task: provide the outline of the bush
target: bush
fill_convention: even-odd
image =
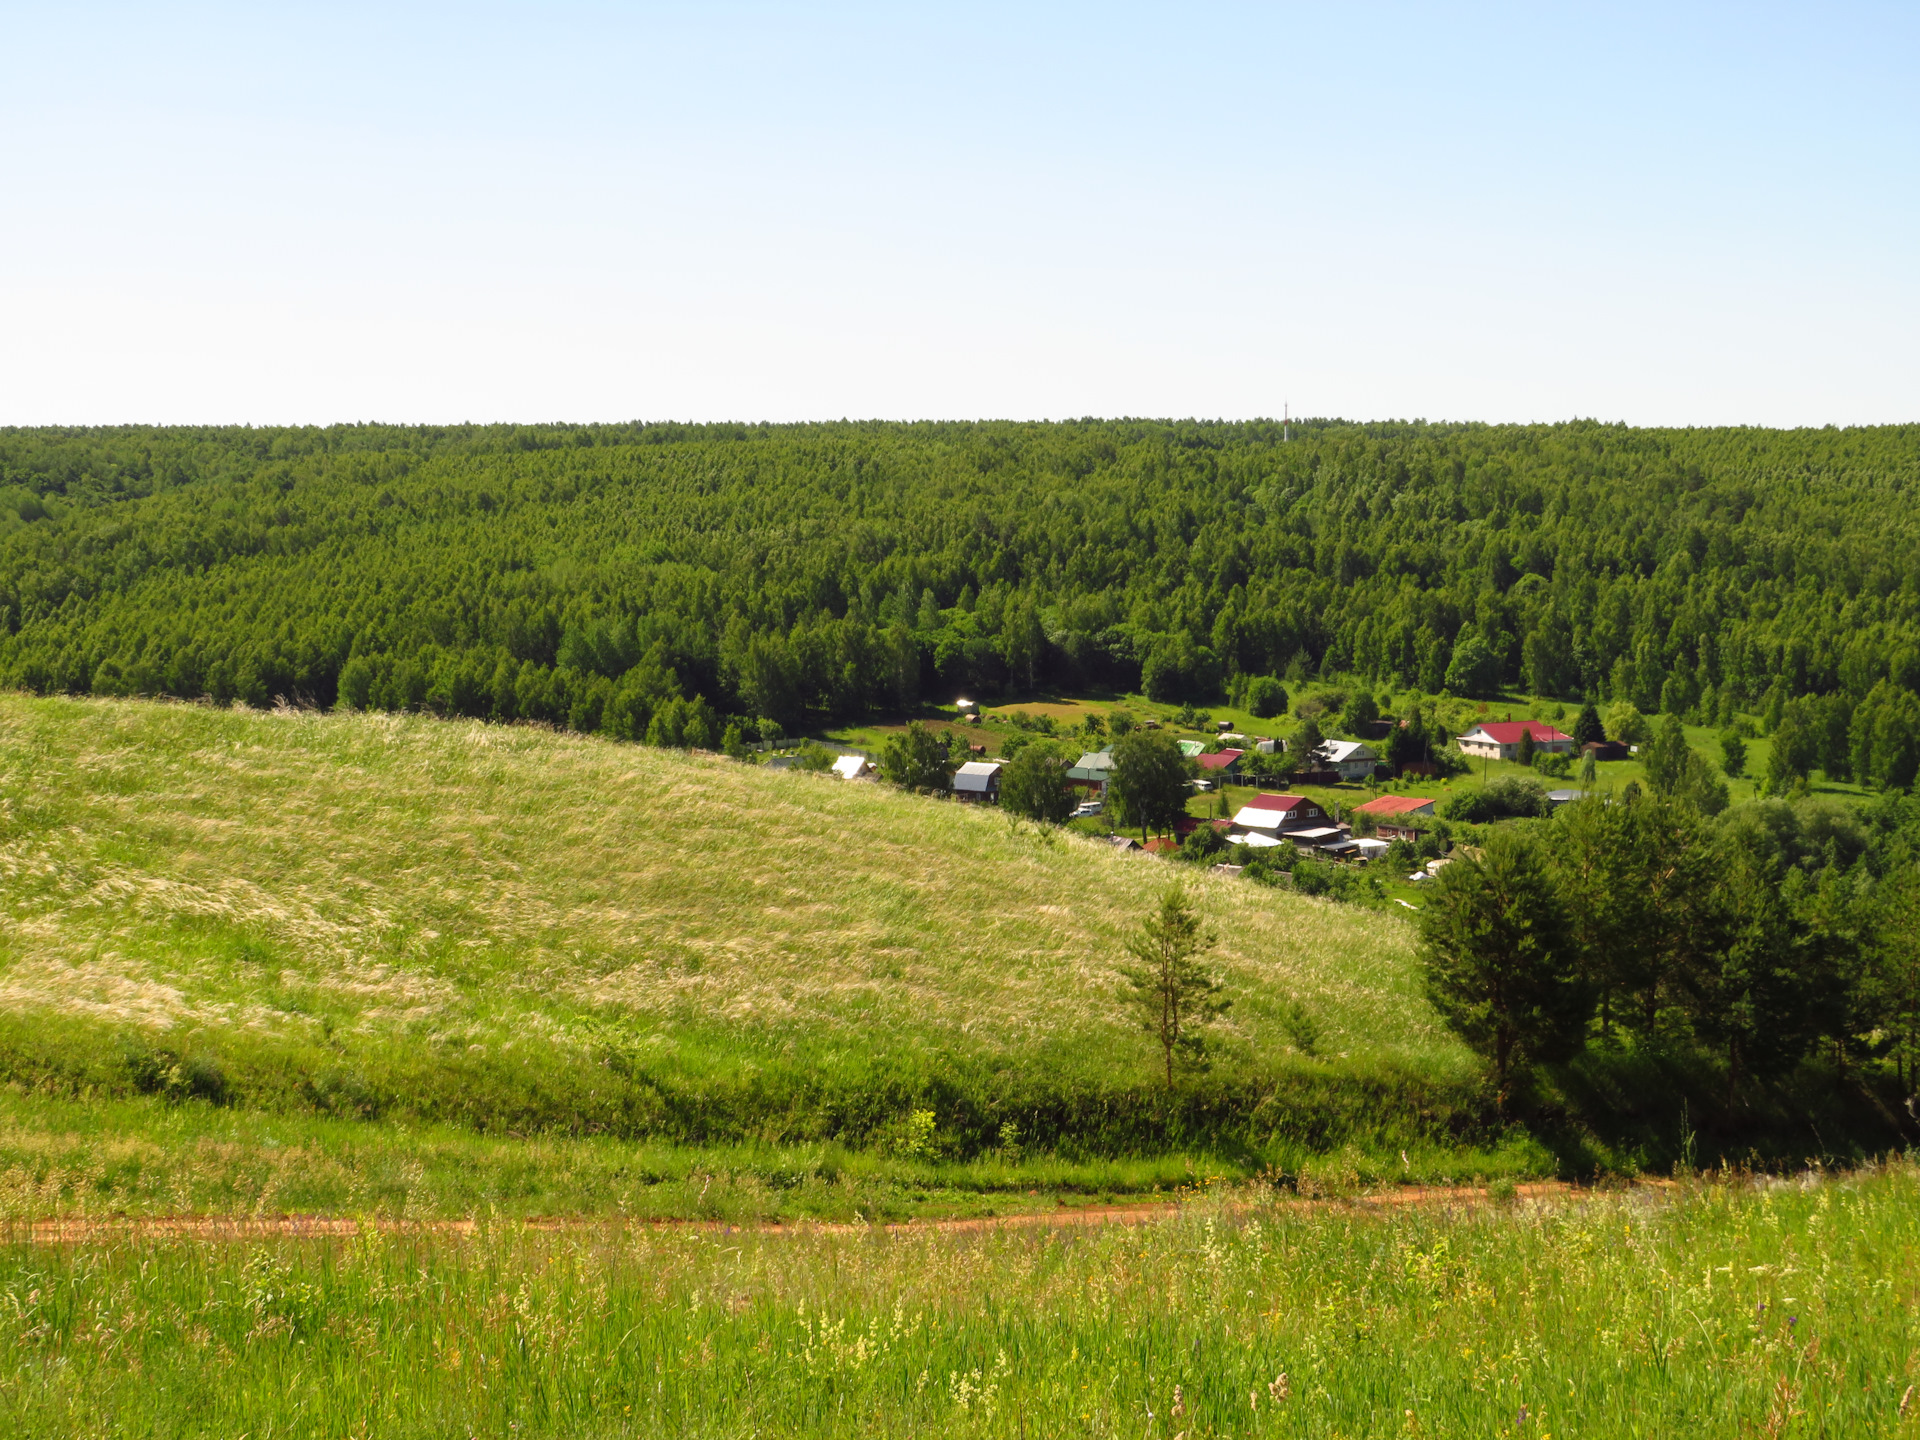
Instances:
[[[1652,731],[1650,723],[1638,708],[1630,701],[1623,700],[1611,707],[1608,712],[1605,726],[1607,738],[1631,746],[1643,744],[1651,739]]]
[[[1176,858],[1192,863],[1218,863],[1218,858],[1229,849],[1226,837],[1211,824],[1199,826],[1189,833],[1176,853]]]
[[[1543,785],[1531,777],[1505,776],[1479,789],[1463,791],[1449,798],[1441,807],[1441,813],[1448,819],[1482,824],[1505,818],[1537,818],[1549,815],[1552,808]]]
[[[1354,868],[1304,856],[1295,861],[1291,874],[1293,887],[1300,893],[1362,904],[1384,900],[1384,888],[1376,877]]]
[[[1248,681],[1246,688],[1246,706],[1253,716],[1260,719],[1270,719],[1286,714],[1289,703],[1289,696],[1281,681],[1272,676],[1258,676]]]

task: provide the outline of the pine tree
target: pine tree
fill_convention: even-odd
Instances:
[[[1727,776],[1736,778],[1743,774],[1746,766],[1748,749],[1746,741],[1737,729],[1729,728],[1722,732],[1719,739],[1722,756],[1722,769]]]
[[[1204,1028],[1226,1010],[1232,1002],[1217,998],[1223,987],[1196,958],[1216,944],[1216,936],[1204,930],[1183,888],[1177,885],[1164,893],[1158,910],[1144,921],[1139,934],[1125,946],[1137,964],[1122,967],[1123,1002],[1140,1017],[1142,1025],[1162,1050],[1165,1084],[1173,1088],[1177,1057],[1196,1069],[1205,1064]]]
[[[1428,996],[1461,1039],[1492,1061],[1499,1105],[1506,1108],[1514,1076],[1529,1063],[1564,1059],[1579,1048],[1591,1010],[1591,992],[1581,978],[1567,917],[1541,857],[1527,838],[1509,829],[1491,832],[1478,858],[1459,854],[1441,870],[1421,916],[1422,958]]]

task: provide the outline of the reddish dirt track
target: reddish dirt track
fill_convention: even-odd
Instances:
[[[482,1227],[473,1219],[419,1219],[309,1215],[249,1216],[174,1215],[143,1217],[59,1217],[0,1226],[0,1236],[15,1243],[70,1244],[145,1238],[254,1239],[351,1237],[369,1223],[383,1233],[468,1235]],[[882,1223],[797,1221],[736,1224],[724,1221],[673,1219],[623,1221],[612,1217],[545,1217],[499,1222],[502,1228],[554,1232],[621,1228],[798,1234],[965,1232],[1020,1228],[1055,1228],[1148,1223],[1178,1215],[1179,1202],[1156,1201],[1021,1211],[1002,1215],[923,1218]],[[1298,1199],[1282,1202],[1282,1208],[1304,1210],[1346,1207],[1364,1210],[1388,1210],[1421,1205],[1476,1205],[1489,1203],[1488,1192],[1478,1187],[1405,1187],[1351,1197]],[[1592,1193],[1557,1181],[1517,1186],[1517,1199],[1544,1202],[1571,1200]],[[1666,1182],[1640,1182],[1643,1188],[1662,1188]]]

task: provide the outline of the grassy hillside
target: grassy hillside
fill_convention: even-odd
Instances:
[[[704,1143],[837,1141],[914,1149],[898,1128],[912,1109],[936,1113],[928,1155],[977,1156],[1011,1123],[1024,1143],[1082,1153],[1129,1153],[1197,1139],[1335,1146],[1359,1132],[1408,1140],[1444,1133],[1472,1103],[1472,1067],[1417,994],[1410,929],[1398,918],[1190,873],[1234,1001],[1214,1072],[1170,1102],[1155,1088],[1150,1055],[1114,998],[1120,943],[1174,873],[1163,864],[887,789],[536,729],[394,716],[267,713],[146,702],[0,697],[0,1070],[17,1085],[70,1096],[198,1098],[247,1110],[438,1123],[496,1133],[574,1132]],[[1280,1012],[1298,998],[1324,1029],[1316,1058],[1290,1045]]]

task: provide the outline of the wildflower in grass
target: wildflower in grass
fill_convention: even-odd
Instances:
[[[1182,1386],[1176,1385],[1174,1389],[1171,1411],[1171,1417],[1175,1419],[1183,1418],[1186,1413]]]
[[[1268,1392],[1273,1403],[1279,1404],[1288,1400],[1291,1394],[1289,1377],[1286,1372],[1282,1372],[1268,1385]]]

